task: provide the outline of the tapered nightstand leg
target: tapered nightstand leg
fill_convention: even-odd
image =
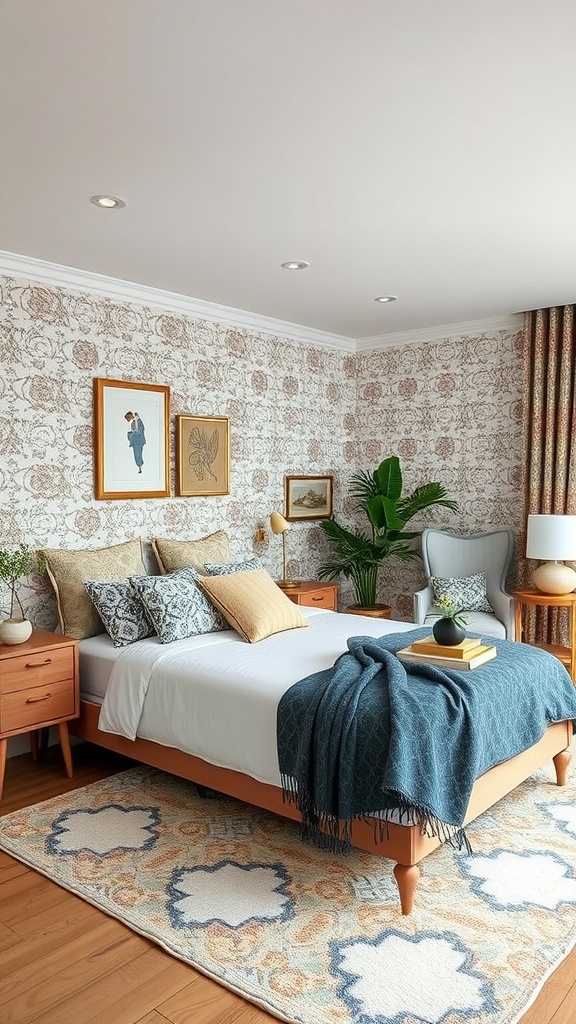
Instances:
[[[34,762],[37,762],[38,758],[39,740],[39,734],[38,730],[34,730],[29,732],[31,753],[33,763]]]
[[[68,778],[73,778],[73,772],[72,757],[68,731],[68,726],[67,722],[60,722],[58,726],[61,748]]]
[[[8,742],[7,739],[2,739],[0,742],[0,800],[2,797],[3,787],[7,754],[7,746]]]
[[[35,763],[40,758],[44,757],[48,748],[49,734],[49,727],[44,727],[30,732],[30,740],[32,759]]]

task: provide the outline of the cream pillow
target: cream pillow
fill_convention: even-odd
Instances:
[[[222,575],[200,577],[198,582],[215,606],[221,611],[228,623],[250,643],[259,641],[275,633],[310,625],[295,603],[288,598],[264,569],[258,569]]]
[[[80,639],[104,632],[103,624],[83,583],[91,581],[113,581],[146,574],[142,559],[140,541],[136,539],[124,543],[100,549],[84,550],[41,549],[38,553],[45,561],[48,574],[55,592],[62,632],[69,637]]]
[[[191,566],[199,572],[204,573],[204,563],[209,562],[219,563],[230,561],[229,539],[226,531],[219,531],[198,540],[174,540],[166,538],[152,538],[152,544],[161,572],[167,574]]]

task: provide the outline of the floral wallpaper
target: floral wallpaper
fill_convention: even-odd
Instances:
[[[449,497],[458,501],[460,509],[457,514],[435,507],[413,521],[416,527],[435,526],[469,533],[506,525],[518,531],[523,518],[523,433],[522,428],[523,334],[499,331],[467,337],[457,337],[364,353],[357,355],[356,456],[360,466],[371,467],[393,452],[401,458],[406,492],[433,480],[445,485]],[[426,583],[419,563],[390,562],[382,574],[380,599],[393,605],[398,618],[412,620],[412,593]]]
[[[24,541],[34,547],[95,548],[137,537],[145,540],[157,535],[195,539],[222,527],[230,533],[232,555],[239,559],[257,553],[274,576],[281,576],[282,544],[267,528],[271,510],[284,510],[284,474],[320,473],[335,476],[335,510],[338,514],[350,469],[345,452],[354,426],[354,360],[342,352],[178,316],[97,297],[10,279],[0,279],[0,546],[12,546]],[[229,416],[231,435],[231,470],[230,495],[218,497],[96,501],[93,495],[92,383],[94,376],[170,385],[172,435],[177,412]],[[312,578],[325,541],[316,524],[296,523],[288,536],[289,573],[298,578]],[[34,577],[26,604],[35,624],[49,628],[58,620],[49,581]],[[254,543],[258,523],[267,527],[264,543]],[[174,460],[172,436],[172,481]]]
[[[273,576],[280,576],[282,544],[267,528],[271,510],[284,510],[284,474],[334,474],[334,513],[350,523],[355,515],[346,490],[351,474],[395,453],[401,456],[407,488],[437,478],[460,503],[461,515],[431,513],[420,525],[445,525],[472,531],[490,525],[519,525],[521,514],[521,426],[522,336],[503,332],[352,354],[134,305],[9,278],[0,278],[0,547],[26,542],[35,547],[92,548],[157,535],[195,539],[222,527],[229,532],[235,559],[258,553]],[[170,385],[172,436],[175,413],[229,416],[231,423],[231,494],[220,497],[96,501],[93,496],[92,383],[94,376]],[[311,579],[327,552],[321,529],[312,523],[296,523],[287,538],[289,576]],[[382,575],[382,599],[392,604],[397,618],[412,619],[411,593],[422,581],[418,566],[390,564]],[[34,623],[50,629],[57,619],[49,582],[33,576],[26,598]],[[254,538],[259,522],[267,526],[265,541],[257,543]],[[349,585],[343,584],[340,602],[351,600]]]

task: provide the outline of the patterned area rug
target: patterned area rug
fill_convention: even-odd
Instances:
[[[390,862],[362,852],[343,858],[301,844],[297,825],[227,798],[202,799],[193,785],[148,768],[137,768],[0,819],[0,847],[281,1019],[301,1024],[511,1024],[519,1019],[544,982],[576,942],[576,787],[556,788],[551,769],[537,774],[475,822],[468,831],[475,852],[472,857],[444,847],[426,858],[412,917],[401,917]]]

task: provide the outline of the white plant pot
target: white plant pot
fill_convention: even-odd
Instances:
[[[33,629],[32,624],[28,619],[7,619],[0,622],[0,642],[7,645],[21,644],[30,638]]]

